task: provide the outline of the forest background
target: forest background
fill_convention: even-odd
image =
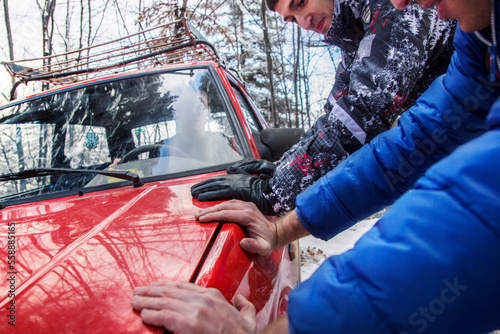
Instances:
[[[322,40],[323,36],[303,30],[292,24],[285,24],[279,15],[268,10],[264,0],[40,0],[0,0],[3,11],[3,22],[0,26],[0,61],[35,58],[62,53],[109,41],[175,20],[183,15],[215,45],[231,67],[238,70],[247,84],[247,89],[271,127],[300,127],[306,129],[323,113],[323,106],[334,82],[336,66],[340,60],[340,49],[327,46]],[[13,81],[2,66],[0,73],[1,104],[7,102]],[[17,93],[26,95],[34,93],[33,88],[20,86]]]

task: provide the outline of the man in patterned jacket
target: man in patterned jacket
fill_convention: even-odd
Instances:
[[[286,152],[278,163],[272,178],[238,174],[242,170],[252,174],[263,174],[266,169],[271,176],[275,166],[263,160],[245,161],[228,169],[229,175],[217,176],[194,185],[192,189],[193,197],[203,201],[235,198],[253,202],[267,215],[282,214],[294,208],[296,196],[378,134],[389,129],[399,114],[408,109],[435,78],[444,73],[449,63],[452,52],[455,21],[439,21],[435,9],[424,9],[414,3],[403,11],[396,10],[389,0],[267,0],[268,7],[282,16],[285,21],[295,23],[305,29],[324,34],[326,43],[340,47],[342,51],[342,61],[339,65],[334,86],[325,105],[325,112],[302,137],[299,143]]]

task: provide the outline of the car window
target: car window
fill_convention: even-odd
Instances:
[[[14,173],[33,168],[66,168],[131,171],[145,177],[190,171],[236,161],[242,158],[242,139],[238,137],[227,106],[209,68],[195,68],[116,79],[33,98],[23,103],[0,109],[0,175]],[[23,193],[28,196],[36,194],[111,183],[118,180],[96,174],[83,175],[73,174],[57,176],[0,182],[0,194],[14,195]]]
[[[232,87],[233,91],[237,99],[244,116],[245,119],[251,130],[253,134],[260,132],[261,129],[259,128],[258,123],[253,114],[250,107],[246,101],[242,94],[238,89],[233,86]]]

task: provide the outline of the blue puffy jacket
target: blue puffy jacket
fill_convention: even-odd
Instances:
[[[291,292],[289,304],[289,329],[293,333],[483,333],[500,328],[500,79],[496,69],[500,68],[495,46],[487,41],[488,32],[469,34],[457,31],[455,39],[456,51],[446,75],[438,78],[409,111],[401,117],[398,126],[378,136],[317,182],[297,198],[296,211],[301,221],[311,234],[322,239],[328,239],[365,217],[391,204],[391,208],[368,233],[361,238],[352,250],[326,260],[312,276]],[[500,37],[500,28],[493,23],[494,30]],[[495,7],[499,8],[500,0],[495,0]]]

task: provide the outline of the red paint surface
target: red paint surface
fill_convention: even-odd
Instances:
[[[15,223],[17,244],[16,253],[16,327],[9,326],[4,311],[12,299],[7,296],[9,286],[5,279],[0,282],[0,300],[3,316],[0,325],[0,332],[38,333],[85,332],[108,332],[112,328],[119,333],[161,331],[157,328],[145,326],[137,313],[132,310],[130,302],[133,288],[159,280],[180,280],[189,281],[218,224],[202,224],[194,220],[194,214],[200,208],[214,204],[198,202],[191,197],[190,186],[202,178],[200,176],[181,179],[149,183],[139,188],[127,187],[8,207],[0,212],[1,233],[0,243],[6,259],[7,241],[7,223]],[[259,320],[261,326],[285,311],[280,305],[280,295],[282,288],[297,284],[297,263],[287,260],[287,252],[280,250],[265,258],[253,258],[241,250],[238,242],[245,236],[241,228],[234,224],[225,224],[209,254],[196,282],[201,285],[217,287],[230,301],[236,292],[243,294],[254,302],[263,320]],[[1,261],[1,273],[8,273],[6,261]]]
[[[131,306],[132,289],[159,280],[191,280],[201,285],[218,288],[229,302],[238,294],[246,296],[257,307],[257,323],[260,328],[286,311],[289,290],[299,282],[299,265],[297,259],[290,261],[287,248],[280,249],[265,257],[250,255],[241,250],[239,243],[246,233],[236,224],[224,224],[216,236],[218,223],[202,224],[194,220],[194,214],[201,208],[212,206],[215,202],[199,202],[191,197],[190,186],[221,172],[148,183],[138,189],[130,186],[12,206],[0,210],[0,273],[0,333],[163,333],[163,329],[145,325]],[[253,156],[259,156],[254,140],[222,68],[211,62],[199,62],[216,66],[242,125]],[[9,298],[8,272],[12,272],[7,263],[9,224],[15,226],[16,247],[15,256],[15,298]],[[8,325],[7,308],[13,300],[15,304],[15,327]],[[195,277],[197,266],[202,268]],[[97,82],[106,78],[89,80]]]

